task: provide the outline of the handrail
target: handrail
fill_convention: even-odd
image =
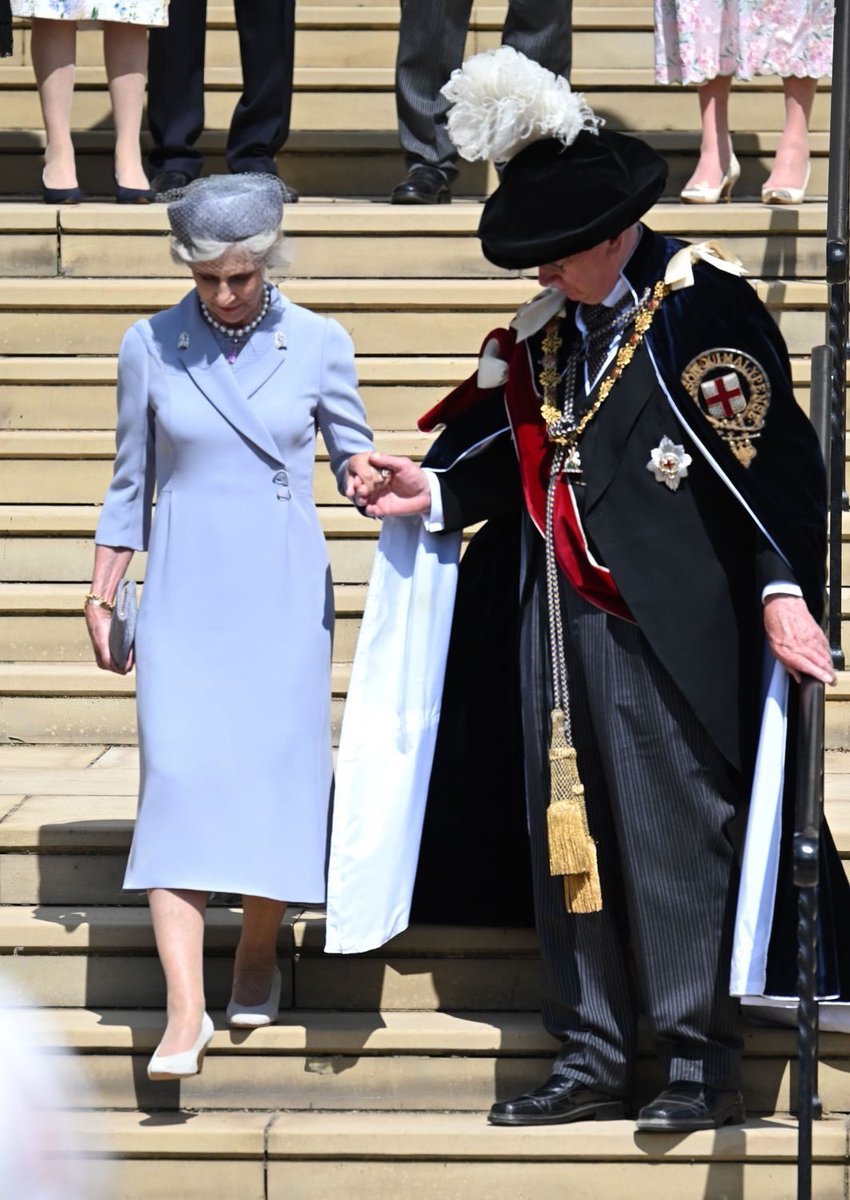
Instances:
[[[819,438],[827,470],[827,504],[829,523],[828,570],[829,590],[826,617],[826,629],[835,669],[843,669],[845,662],[841,642],[842,576],[842,518],[848,504],[845,484],[847,339],[848,333],[848,232],[850,221],[850,0],[836,0],[834,29],[830,123],[826,259],[826,277],[829,288],[826,346],[814,348],[812,355],[811,419]],[[794,881],[798,894],[797,953],[798,1017],[798,1151],[797,1200],[812,1200],[812,1124],[822,1113],[817,1080],[818,1038],[817,970],[818,891],[820,834],[823,809],[824,685],[805,675],[799,689],[796,800],[792,856]]]
[[[798,1075],[797,1098],[798,1131],[797,1200],[811,1200],[813,1120],[821,1118],[822,1108],[818,1093],[818,1006],[816,997],[819,858],[820,831],[823,807],[824,717],[824,684],[809,676],[803,676],[799,691],[797,749],[796,798],[792,858],[794,884],[798,891],[797,955],[798,1017]]]
[[[826,276],[829,287],[827,337],[831,358],[831,433],[829,453],[826,457],[830,489],[829,511],[830,525],[829,561],[830,593],[828,615],[828,636],[836,669],[843,669],[844,657],[841,647],[841,535],[842,513],[846,507],[845,472],[845,441],[848,310],[848,235],[850,188],[850,17],[847,0],[837,0],[834,30],[830,124],[826,258]]]

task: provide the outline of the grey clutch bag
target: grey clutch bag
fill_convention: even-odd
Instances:
[[[136,585],[134,581],[125,579],[119,585],[111,618],[109,634],[109,646],[111,655],[115,663],[121,668],[125,667],[134,643],[137,615]]]

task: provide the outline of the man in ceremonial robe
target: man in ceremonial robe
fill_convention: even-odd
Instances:
[[[422,467],[395,457],[375,456],[375,464],[391,473],[385,495],[367,506],[369,514],[395,520],[419,516],[429,537],[445,537],[483,519],[491,556],[503,553],[498,524],[520,514],[516,590],[502,600],[519,611],[515,648],[492,630],[493,656],[516,654],[520,682],[524,788],[536,922],[541,945],[544,1023],[563,1046],[545,1083],[525,1095],[493,1105],[489,1121],[505,1126],[624,1116],[632,1085],[639,1002],[644,1003],[668,1084],[638,1115],[639,1129],[681,1132],[743,1121],[739,1078],[741,1044],[730,986],[738,874],[731,830],[753,786],[765,685],[806,673],[832,683],[831,654],[821,629],[825,521],[823,465],[812,428],[793,398],[787,352],[777,327],[736,267],[714,246],[690,247],[655,234],[640,220],[663,191],[667,165],[645,142],[602,130],[587,110],[568,132],[525,140],[503,168],[500,186],[485,207],[479,230],[485,257],[508,269],[537,268],[544,291],[484,341],[478,371],[421,421],[422,429],[446,426]],[[847,885],[826,834],[822,995],[848,997],[850,964],[829,928],[835,901],[846,902]],[[780,941],[759,947],[765,992],[793,996]],[[357,750],[344,733],[341,754],[340,844],[345,830],[347,767]],[[329,903],[334,906],[343,853],[332,849]],[[463,661],[456,620],[449,660]],[[562,768],[575,752],[579,779]],[[474,605],[461,580],[458,603]],[[783,754],[762,744],[760,756]]]

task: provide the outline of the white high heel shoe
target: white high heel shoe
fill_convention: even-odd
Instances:
[[[238,1003],[231,998],[226,1009],[226,1018],[230,1026],[236,1028],[255,1028],[273,1024],[277,1020],[279,1007],[282,983],[281,974],[279,968],[275,967],[268,999],[262,1004],[254,1006],[249,1006]]]
[[[804,182],[802,188],[783,188],[763,187],[761,191],[762,202],[769,205],[786,205],[801,204],[804,200],[811,173],[811,165],[808,163]]]
[[[147,1072],[148,1076],[152,1081],[173,1080],[197,1075],[201,1071],[207,1046],[213,1036],[214,1030],[213,1022],[207,1013],[204,1013],[198,1038],[189,1050],[173,1055],[160,1055],[157,1050],[149,1061]]]
[[[700,182],[687,187],[680,192],[680,198],[684,203],[707,204],[715,204],[719,202],[728,202],[731,198],[731,192],[740,177],[741,169],[739,162],[733,152],[731,156],[728,169],[723,175],[719,185],[713,186],[705,182]]]

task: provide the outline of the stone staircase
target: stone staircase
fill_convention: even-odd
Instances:
[[[624,1200],[782,1200],[795,1194],[795,1044],[791,1031],[745,1026],[747,1126],[681,1138],[637,1135],[631,1121],[531,1130],[490,1129],[482,1116],[490,1104],[544,1078],[554,1047],[539,1024],[536,938],[527,928],[415,927],[378,952],[355,958],[324,956],[322,914],[293,909],[282,930],[283,1014],[279,1026],[245,1035],[226,1030],[222,1021],[239,918],[228,897],[213,898],[206,941],[207,996],[218,1027],[201,1076],[180,1084],[150,1084],[144,1070],[163,1024],[164,991],[143,895],[120,891],[138,784],[132,681],[93,668],[79,608],[92,561],[90,540],[111,466],[115,359],[120,333],[137,317],[173,303],[187,285],[167,255],[165,211],[92,203],[64,211],[33,202],[43,141],[25,31],[16,31],[16,58],[0,62],[0,195],[0,395],[0,974],[16,1000],[39,1004],[5,1016],[25,1028],[46,1015],[37,1033],[63,1075],[75,1050],[93,1089],[72,1120],[78,1146],[94,1160],[110,1160],[109,1200],[257,1200],[396,1199],[585,1200],[616,1192]],[[474,237],[481,195],[494,183],[483,167],[464,166],[452,206],[410,211],[376,203],[404,173],[395,134],[392,79],[399,10],[394,0],[342,4],[299,2],[293,133],[280,167],[306,198],[285,213],[294,256],[287,294],[342,321],[355,340],[363,395],[381,448],[421,456],[429,440],[415,431],[415,417],[472,370],[481,338],[535,291],[535,281],[489,268]],[[695,240],[719,235],[743,260],[788,340],[798,398],[808,405],[810,347],[823,338],[825,204],[773,211],[746,201],[716,208],[688,208],[667,200],[648,217],[654,228]],[[696,150],[696,95],[653,86],[651,6],[644,0],[575,8],[574,82],[614,127],[640,127],[671,160],[671,197],[686,178]],[[377,529],[340,503],[321,452],[315,487],[337,582],[333,725],[338,729]],[[815,1196],[850,1200],[850,1046],[846,1037],[823,1036],[820,1086],[828,1116],[815,1127]],[[81,32],[76,123],[82,182],[92,194],[109,194],[111,137],[98,34]],[[775,80],[737,88],[732,107],[744,196],[756,196],[778,136],[783,104]],[[207,168],[221,169],[225,129],[239,86],[232,8],[209,5]],[[827,698],[827,798],[829,817],[846,862],[850,850],[850,675]],[[505,5],[475,2],[468,50],[496,45]],[[828,88],[815,111],[813,196],[826,191]],[[642,1039],[637,1098],[649,1096],[661,1082],[647,1037]]]

